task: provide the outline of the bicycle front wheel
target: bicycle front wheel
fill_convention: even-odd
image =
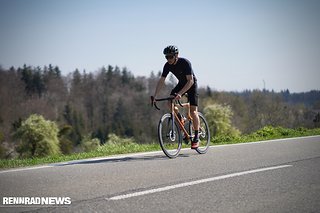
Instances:
[[[159,122],[158,129],[158,136],[160,145],[162,149],[166,156],[170,158],[174,158],[177,157],[181,149],[182,142],[181,133],[179,129],[178,125],[176,122],[172,122],[172,114],[168,113],[162,116]]]

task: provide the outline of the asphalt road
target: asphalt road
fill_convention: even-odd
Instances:
[[[29,205],[31,206],[1,205],[0,212],[145,212],[291,212],[320,212],[320,136],[272,141],[268,142],[221,146],[211,147],[207,154],[201,156],[192,150],[183,150],[178,158],[172,160],[167,158],[160,152],[103,158],[47,165],[42,167],[33,167],[24,169],[4,170],[0,171],[0,204],[3,204],[3,197],[68,197],[72,200],[70,205],[48,206]]]

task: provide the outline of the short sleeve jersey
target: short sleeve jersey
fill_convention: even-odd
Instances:
[[[179,81],[179,84],[185,85],[187,82],[187,80],[186,76],[189,75],[193,75],[194,81],[196,81],[195,75],[194,75],[190,61],[184,58],[178,58],[177,64],[171,65],[167,62],[164,66],[163,68],[162,77],[167,77],[167,76],[169,72],[172,72]]]

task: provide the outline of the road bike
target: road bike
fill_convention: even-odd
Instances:
[[[158,99],[156,99],[151,95],[151,100],[152,104],[156,109],[160,110],[156,103],[160,101],[169,101],[171,106],[170,112],[163,115],[160,120],[158,126],[158,137],[161,148],[166,156],[170,158],[174,158],[178,156],[182,147],[182,140],[187,144],[193,139],[194,135],[194,131],[192,118],[190,112],[190,103],[181,103],[180,100],[176,101],[175,102],[174,97],[170,97]],[[210,140],[210,132],[208,124],[204,116],[201,112],[198,112],[200,122],[199,133],[199,140],[200,138],[199,147],[195,150],[200,154],[205,154],[209,148]],[[186,108],[187,114],[185,115],[181,114],[179,108]]]

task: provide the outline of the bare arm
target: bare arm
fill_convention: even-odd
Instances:
[[[161,77],[158,82],[156,88],[154,95],[155,99],[162,88],[164,84],[165,80],[165,77]]]

